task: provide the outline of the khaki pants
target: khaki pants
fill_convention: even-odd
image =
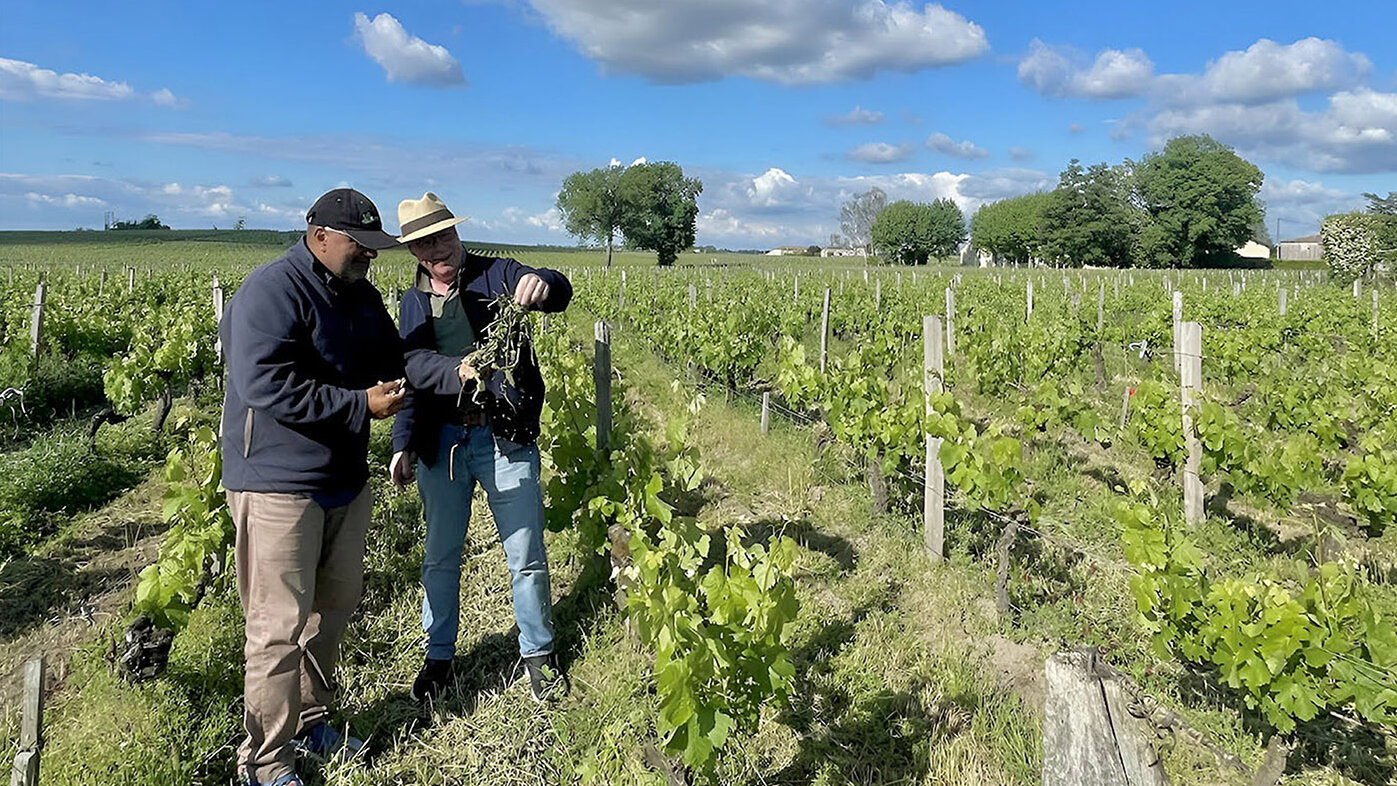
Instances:
[[[288,743],[298,731],[327,716],[335,693],[334,671],[341,639],[362,592],[365,543],[373,496],[368,486],[349,504],[327,510],[301,494],[229,491],[227,497],[236,530],[236,567],[238,591],[246,622],[244,703],[246,736],[237,758],[263,783],[294,769],[294,751]]]

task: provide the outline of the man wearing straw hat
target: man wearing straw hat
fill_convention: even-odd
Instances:
[[[409,387],[408,400],[393,427],[392,480],[402,487],[415,479],[423,502],[427,533],[422,578],[424,588],[423,625],[428,638],[425,662],[411,689],[418,702],[434,699],[449,686],[459,624],[460,566],[474,487],[478,482],[485,490],[510,570],[522,670],[528,674],[532,697],[538,702],[566,693],[568,684],[555,655],[550,581],[543,538],[544,508],[539,478],[540,458],[536,443],[545,388],[531,347],[526,346],[512,375],[480,380],[464,359],[493,327],[492,300],[506,295],[525,308],[548,312],[562,312],[572,297],[571,283],[558,271],[530,268],[513,259],[482,256],[465,250],[455,228],[460,222],[434,193],[399,203],[401,239],[418,262],[415,286],[403,293],[400,318]]]

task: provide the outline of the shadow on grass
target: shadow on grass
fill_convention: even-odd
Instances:
[[[1354,724],[1328,716],[1322,716],[1313,721],[1300,723],[1291,737],[1295,747],[1287,761],[1287,773],[1300,773],[1306,767],[1331,767],[1343,776],[1366,786],[1389,786],[1397,781],[1397,751],[1379,729],[1366,724]],[[1178,680],[1180,697],[1186,701],[1216,708],[1224,708],[1238,713],[1247,732],[1264,738],[1275,731],[1257,712],[1246,707],[1241,693],[1220,682],[1214,672],[1189,669]]]
[[[750,546],[755,543],[767,543],[783,535],[791,538],[803,548],[824,554],[836,562],[844,572],[853,571],[858,562],[857,551],[851,543],[844,538],[819,531],[805,518],[790,519],[778,518],[765,518],[742,526],[744,530],[743,543]]]
[[[13,560],[0,569],[0,639],[8,640],[41,624],[76,600],[90,597],[105,591],[111,583],[129,577],[129,571],[123,568],[79,570],[73,558],[27,557]]]

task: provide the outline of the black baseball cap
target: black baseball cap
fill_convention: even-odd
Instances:
[[[362,246],[377,250],[387,249],[399,245],[398,239],[384,232],[380,214],[373,202],[362,193],[350,188],[339,188],[327,192],[316,200],[306,215],[308,225],[321,226],[345,232]]]

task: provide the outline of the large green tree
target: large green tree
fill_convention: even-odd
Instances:
[[[703,188],[702,182],[696,178],[686,178],[681,167],[673,162],[636,163],[626,168],[620,179],[619,190],[622,206],[621,227],[628,247],[656,251],[660,266],[672,265],[680,252],[692,246],[695,240],[698,209],[696,201]]]
[[[1397,192],[1389,191],[1386,197],[1380,197],[1375,193],[1363,192],[1363,196],[1369,201],[1367,212],[1375,214],[1397,215]]]
[[[622,229],[624,210],[620,197],[620,183],[624,170],[619,164],[584,172],[575,172],[566,178],[555,203],[563,218],[566,230],[571,234],[583,239],[592,239],[605,245],[607,252],[607,267],[611,264],[615,238]]]
[[[871,228],[872,244],[896,264],[925,265],[931,256],[942,257],[954,254],[959,244],[965,237],[965,219],[959,208],[949,199],[941,198],[929,204],[903,200],[891,203],[879,213]]]
[[[1129,203],[1129,171],[1124,167],[1113,167],[1101,162],[1084,169],[1076,158],[1060,175],[1060,183],[1049,195],[1043,207],[1042,240],[1042,255],[1058,264],[1076,266],[1127,267],[1132,261],[1133,229],[1139,222],[1137,213]]]
[[[998,258],[1022,265],[1042,256],[1042,230],[1044,212],[1051,197],[1046,193],[1036,193],[1001,200],[981,206],[971,220],[971,242],[978,249],[990,252]]]
[[[1141,252],[1146,263],[1156,267],[1197,267],[1228,260],[1235,249],[1250,240],[1253,226],[1265,217],[1256,197],[1264,178],[1261,170],[1206,134],[1172,138],[1162,150],[1148,155],[1134,167],[1134,198],[1147,215],[1140,234]]]

